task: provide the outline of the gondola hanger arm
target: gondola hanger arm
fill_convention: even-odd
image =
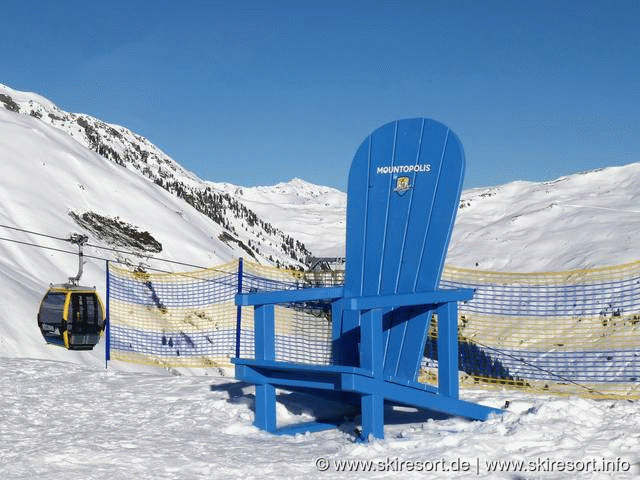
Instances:
[[[69,283],[72,285],[77,286],[83,273],[83,248],[84,244],[88,241],[88,236],[80,234],[75,233],[70,235],[69,242],[78,245],[78,254],[79,258],[78,263],[78,271],[75,277],[69,277]]]

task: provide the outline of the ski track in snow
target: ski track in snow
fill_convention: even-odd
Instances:
[[[585,462],[622,459],[632,465],[628,473],[580,472],[579,478],[635,478],[640,472],[640,429],[637,402],[530,396],[523,393],[464,391],[462,397],[500,408],[509,400],[508,412],[479,423],[456,418],[432,420],[424,413],[387,410],[386,439],[364,444],[354,442],[353,423],[345,422],[339,429],[290,437],[267,434],[252,426],[253,387],[222,376],[172,376],[164,373],[99,370],[64,362],[24,359],[0,358],[3,391],[0,401],[0,469],[3,479],[150,479],[285,478],[289,479],[340,478],[574,478],[566,472],[513,473],[500,475],[487,471],[487,462],[494,460],[536,462],[544,461]],[[392,471],[337,473],[334,462],[349,460],[374,462],[374,467],[390,470],[394,460],[408,462],[468,461],[470,469],[467,473]],[[312,420],[322,404],[311,397],[284,395],[277,407],[282,424]],[[321,473],[315,466],[318,458],[328,459],[330,470]]]

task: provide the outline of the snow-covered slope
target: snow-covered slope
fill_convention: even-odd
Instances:
[[[80,144],[116,164],[138,173],[184,201],[222,227],[228,232],[224,240],[243,247],[246,256],[259,262],[299,266],[310,253],[299,240],[291,237],[275,227],[227,193],[215,189],[192,173],[186,170],[148,140],[121,126],[109,124],[89,115],[66,112],[57,107],[54,103],[34,93],[20,92],[0,84],[0,108],[13,113],[31,117],[43,125],[48,125],[64,132]],[[219,161],[212,157],[211,162]]]
[[[315,185],[297,178],[285,183],[280,183],[274,186],[241,187],[225,183],[211,183],[212,187],[231,195],[274,226],[302,242],[315,256],[332,257],[343,256],[345,245],[345,222],[346,194],[333,188]]]
[[[640,234],[640,163],[565,176],[555,181],[541,183],[515,182],[493,188],[464,191],[454,231],[447,262],[458,266],[506,271],[555,271],[620,264],[640,260],[640,245],[636,240]]]
[[[640,235],[640,163],[565,176],[554,181],[537,183],[519,181],[491,188],[468,189],[463,192],[447,260],[448,264],[463,267],[516,272],[551,271],[612,265],[640,260],[640,243],[635,241]],[[296,179],[290,182],[267,187],[246,188],[227,184],[213,184],[218,189],[229,193],[271,223],[295,238],[301,239],[314,254],[321,256],[339,256],[344,254],[346,194],[331,188],[318,186]]]
[[[67,134],[31,117],[16,114],[0,107],[0,162],[2,173],[0,180],[0,224],[16,227],[58,237],[67,237],[74,232],[89,233],[91,243],[113,247],[123,247],[122,239],[111,234],[99,235],[82,228],[75,219],[85,214],[97,214],[100,218],[141,233],[146,232],[161,245],[160,256],[173,260],[204,265],[213,265],[231,260],[245,253],[238,245],[225,243],[218,239],[225,232],[223,228],[179,199],[136,173],[105,160],[76,141]],[[35,319],[40,299],[50,283],[63,282],[77,270],[77,257],[4,240],[0,242],[0,284],[3,290],[0,305],[0,356],[63,357],[67,360],[75,354],[46,346],[37,328]],[[0,234],[3,238],[62,249],[75,252],[74,246],[58,241],[2,228]],[[104,293],[104,262],[88,259],[82,283],[96,286]],[[86,247],[86,254],[122,260],[122,255]],[[152,244],[135,249],[125,244],[127,250],[157,254],[159,246]],[[75,356],[93,362],[100,354],[84,352]],[[130,256],[131,263],[150,263],[141,258]],[[154,263],[156,267],[171,269],[170,265]]]
[[[205,183],[184,169],[145,139],[122,127],[107,124],[89,116],[63,112],[52,102],[36,94],[19,92],[0,84],[0,224],[59,237],[66,237],[75,232],[89,234],[90,243],[129,250],[191,264],[211,266],[243,256],[266,263],[290,264],[311,254],[296,237],[282,231],[285,227],[323,246],[322,234],[343,228],[338,217],[342,216],[344,193],[295,180],[287,184],[248,190],[258,193],[245,198],[240,187]],[[42,358],[63,358],[91,364],[102,363],[102,344],[92,353],[63,352],[45,345],[36,327],[35,316],[42,296],[50,283],[63,282],[77,270],[77,256],[37,248],[16,242],[26,242],[75,252],[75,247],[66,243],[1,227],[0,246],[0,283],[3,288],[3,300],[0,304],[0,355]],[[85,254],[172,270],[171,265],[87,247]],[[88,260],[82,283],[97,286],[104,297],[104,262]],[[343,243],[344,233],[330,236],[339,249]],[[252,209],[253,204],[261,208],[258,214]]]

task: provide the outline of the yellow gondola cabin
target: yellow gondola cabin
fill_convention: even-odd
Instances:
[[[38,316],[38,325],[47,343],[60,345],[70,350],[91,350],[98,343],[105,324],[105,311],[101,299],[94,288],[67,284],[51,285],[40,305]]]

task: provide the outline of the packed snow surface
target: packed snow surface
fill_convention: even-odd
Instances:
[[[480,423],[457,418],[435,419],[413,411],[387,411],[386,439],[365,444],[354,442],[354,423],[346,422],[338,429],[296,436],[275,436],[252,427],[253,388],[221,376],[168,376],[95,369],[58,361],[0,358],[0,375],[3,380],[3,393],[0,397],[0,469],[3,479],[24,479],[57,480],[64,478],[92,480],[232,479],[389,478],[532,478],[554,479],[575,478],[633,478],[640,474],[640,424],[636,421],[638,408],[635,402],[570,398],[566,399],[499,392],[463,392],[465,398],[496,407],[508,405],[506,413]],[[317,398],[282,393],[277,411],[283,423],[307,421],[327,407]],[[505,473],[495,473],[496,462],[504,462]]]

